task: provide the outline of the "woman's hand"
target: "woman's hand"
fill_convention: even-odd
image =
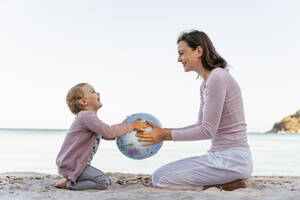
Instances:
[[[136,133],[136,136],[142,138],[137,140],[141,142],[149,142],[142,145],[144,146],[148,146],[150,145],[159,143],[165,140],[171,140],[171,130],[169,129],[163,129],[158,126],[155,124],[149,121],[146,122],[154,128],[150,131],[141,131]]]
[[[147,128],[149,126],[148,123],[144,122],[141,121],[141,118],[137,118],[134,122],[131,123],[134,130],[143,131],[144,131],[144,128]]]

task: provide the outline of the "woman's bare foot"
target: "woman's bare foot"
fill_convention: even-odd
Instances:
[[[213,185],[203,186],[203,190],[205,190],[209,188],[214,187],[218,188],[222,190],[228,191],[232,191],[236,189],[243,188],[247,188],[248,186],[244,180],[239,179],[228,183],[216,185]]]
[[[52,185],[55,187],[61,189],[66,189],[67,184],[68,180],[66,179],[64,179]]]

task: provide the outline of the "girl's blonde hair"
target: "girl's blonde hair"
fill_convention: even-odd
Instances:
[[[68,92],[66,98],[66,102],[71,112],[76,115],[80,112],[82,108],[81,107],[79,100],[83,98],[84,97],[84,93],[82,89],[82,87],[86,85],[88,83],[79,83],[71,88]]]

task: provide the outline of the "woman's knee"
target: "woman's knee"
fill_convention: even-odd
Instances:
[[[250,177],[252,173],[252,168],[248,167],[244,167],[246,168],[243,168],[237,171],[234,176],[235,176],[236,179],[246,179]]]
[[[244,167],[242,171],[242,175],[243,179],[249,178],[251,175],[253,171],[253,163],[252,162],[250,163],[245,167]]]
[[[165,173],[167,172],[161,168],[157,170],[152,174],[152,185],[155,187],[167,187],[170,183],[169,179],[170,177],[168,176],[173,176],[169,173]]]
[[[159,184],[160,186],[159,182],[160,184],[160,179],[162,178],[162,174],[160,173],[159,169],[155,171],[152,175],[152,185],[155,187],[160,187]]]

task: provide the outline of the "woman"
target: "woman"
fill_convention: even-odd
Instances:
[[[167,140],[180,141],[203,140],[212,139],[211,148],[205,155],[187,158],[167,164],[155,171],[152,178],[153,186],[170,189],[190,189],[201,186],[205,189],[209,187],[214,186],[227,190],[247,187],[243,179],[249,178],[253,170],[251,154],[247,140],[247,136],[242,97],[240,89],[237,83],[227,71],[227,63],[216,51],[209,37],[203,32],[197,30],[193,30],[188,32],[183,32],[179,37],[177,41],[178,47],[178,62],[182,63],[185,72],[195,71],[203,80],[200,90],[201,103],[197,123],[192,125],[181,128],[162,129],[148,121],[148,123],[154,127],[152,131],[146,131],[137,133],[139,140],[146,142],[145,146],[158,143]]]

